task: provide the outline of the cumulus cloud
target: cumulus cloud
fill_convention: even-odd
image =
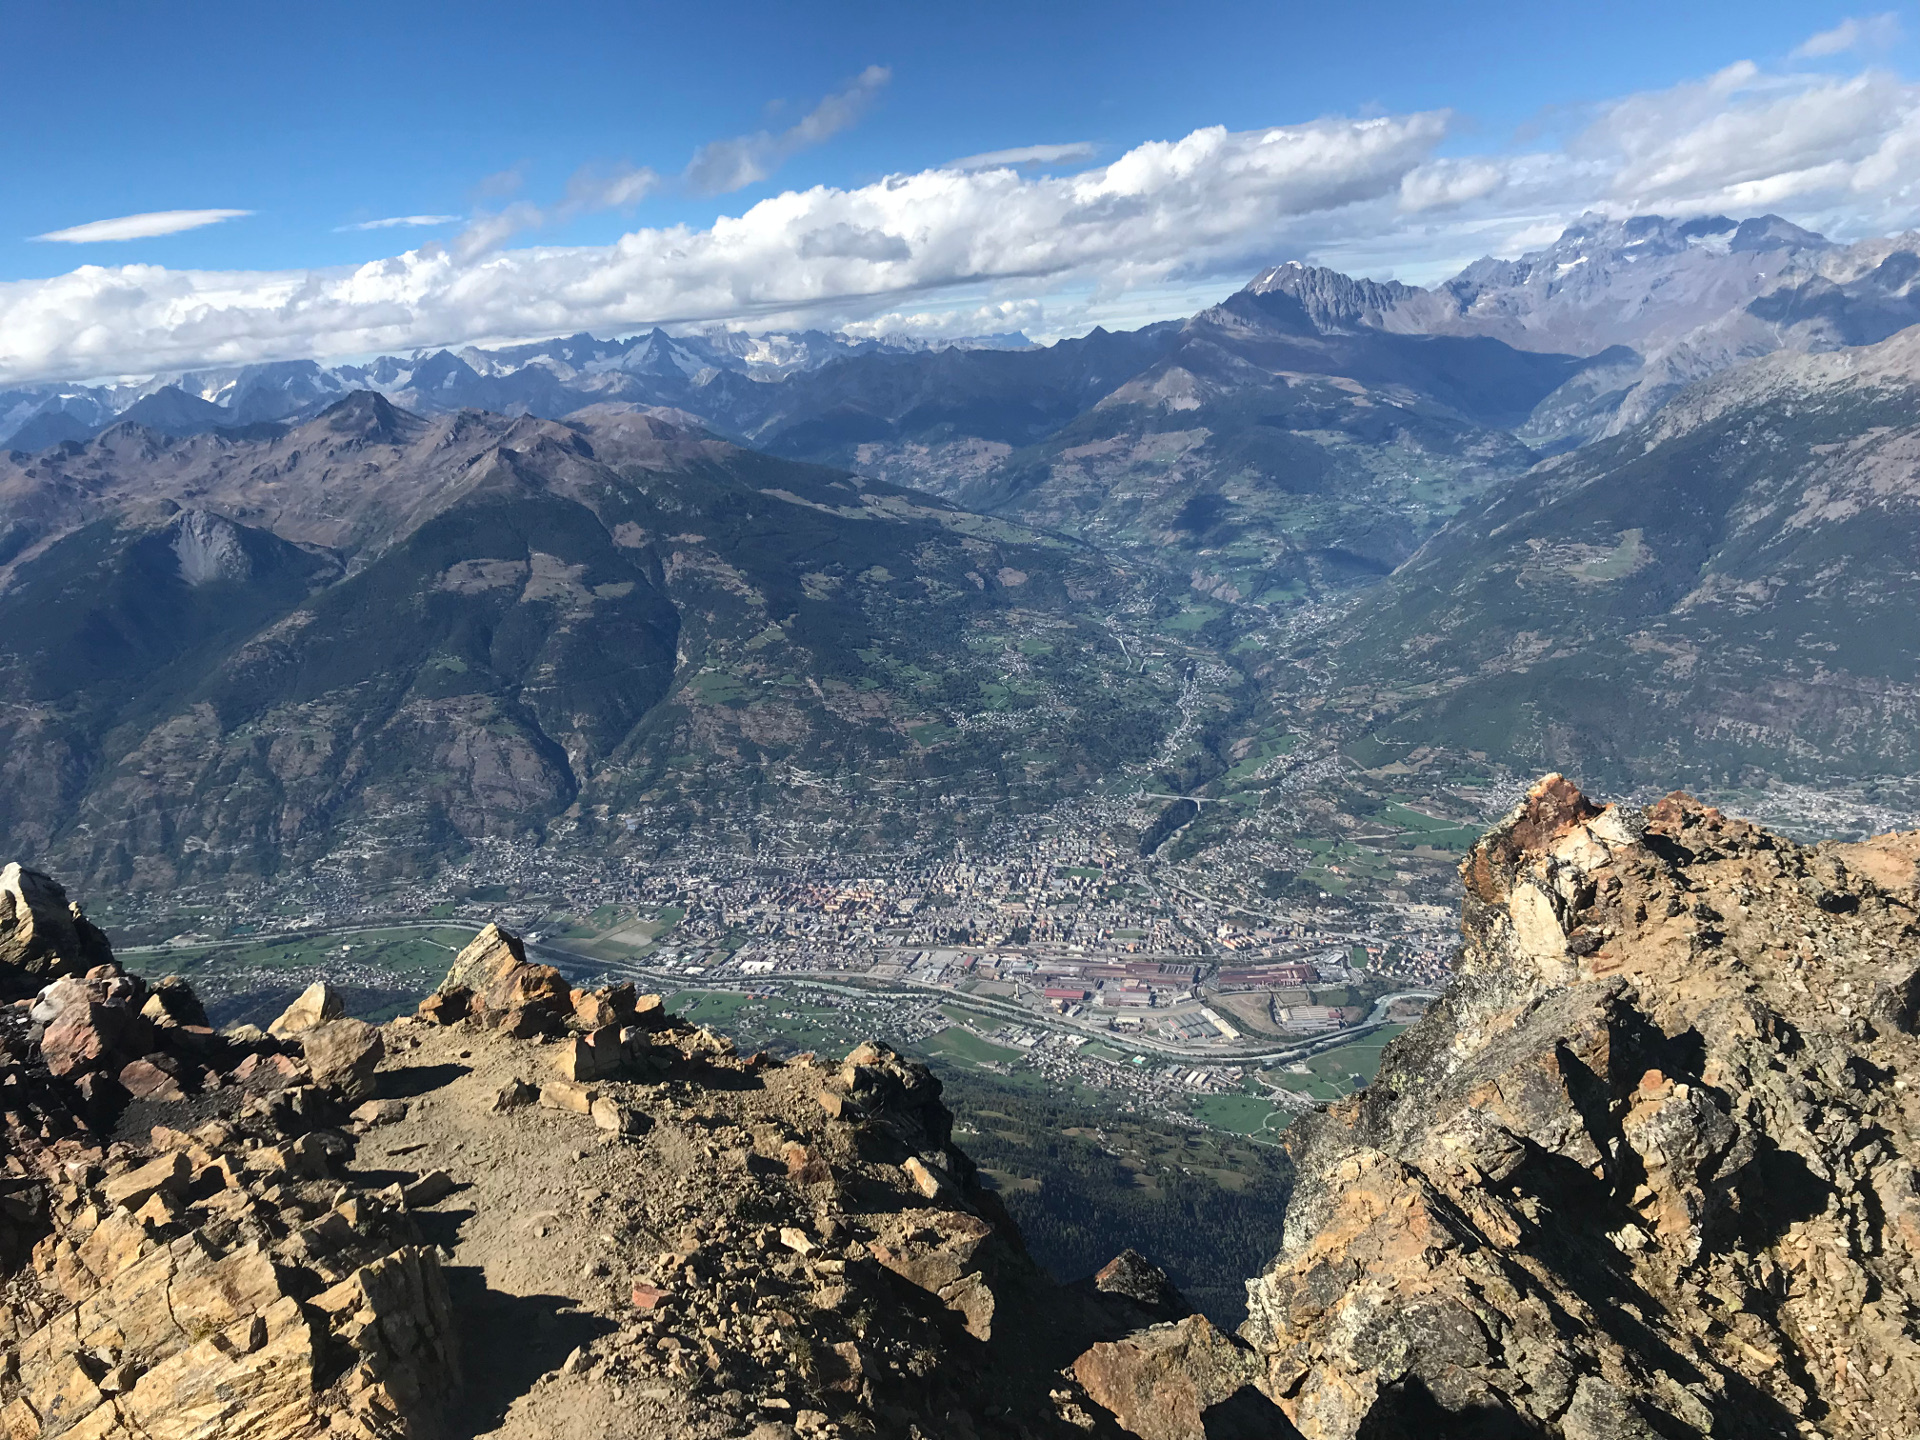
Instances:
[[[1043,144],[999,150],[965,157],[947,162],[944,168],[964,171],[1006,167],[1051,166],[1082,163],[1092,160],[1100,148],[1092,142],[1073,142],[1064,144]]]
[[[389,217],[354,223],[335,227],[336,233],[371,231],[407,227],[429,227],[458,222],[464,217],[456,215],[413,215]]]
[[[707,195],[730,193],[767,179],[791,156],[821,143],[855,124],[892,75],[888,67],[870,65],[848,87],[824,98],[796,124],[783,132],[761,131],[711,142],[697,150],[685,173],[685,181],[696,193]]]
[[[1677,212],[1783,208],[1832,213],[1848,203],[1858,208],[1862,221],[1881,208],[1881,223],[1894,218],[1884,201],[1900,202],[1902,187],[1873,179],[1880,158],[1910,146],[1920,131],[1920,89],[1884,71],[1869,71],[1852,77],[1775,77],[1741,63],[1699,82],[1623,101],[1607,109],[1572,148],[1575,156],[1609,172],[1608,199],[1623,210],[1663,208]]]
[[[1219,126],[1136,147],[1105,167],[1063,177],[935,169],[846,190],[825,186],[770,197],[703,230],[684,225],[636,230],[608,246],[505,250],[484,242],[427,247],[349,270],[234,273],[91,267],[58,278],[0,284],[0,378],[121,373],[294,355],[334,355],[642,324],[872,314],[893,298],[983,282],[1094,277],[1121,288],[1179,273],[1249,266],[1291,222],[1389,195],[1447,133],[1445,114],[1417,114],[1232,133]],[[528,221],[509,209],[494,220],[503,231]]]
[[[1292,257],[1414,280],[1438,278],[1483,253],[1511,254],[1549,240],[1581,212],[1751,215],[1772,209],[1843,238],[1902,230],[1920,218],[1920,87],[1877,69],[1844,76],[1740,64],[1685,84],[1596,105],[1564,143],[1471,156],[1438,153],[1453,127],[1447,112],[1325,120],[1238,133],[1217,126],[1137,146],[1107,164],[1072,173],[944,166],[848,188],[820,186],[775,195],[709,224],[638,228],[605,246],[505,248],[506,239],[572,207],[631,203],[659,182],[649,171],[584,174],[551,212],[526,203],[475,219],[461,237],[354,268],[267,273],[89,266],[59,277],[0,284],[0,380],[87,378],[308,355],[326,357],[667,324],[852,325],[860,332],[951,336],[1011,328],[1054,335],[1096,316],[1109,324],[1187,313],[1266,264]],[[998,318],[978,307],[1031,305]]]
[[[1792,52],[1792,57],[1798,59],[1827,57],[1859,50],[1880,50],[1893,46],[1901,37],[1901,26],[1898,15],[1892,12],[1884,12],[1870,17],[1846,19],[1833,28],[1812,35]]]
[[[86,243],[145,239],[177,233],[251,215],[253,211],[238,209],[203,209],[150,212],[90,222],[29,237],[34,240],[67,243]]]
[[[1022,299],[936,310],[894,311],[850,322],[843,327],[847,333],[865,338],[907,337],[936,340],[952,340],[1020,332],[1046,332],[1050,329],[1047,308],[1037,299]]]

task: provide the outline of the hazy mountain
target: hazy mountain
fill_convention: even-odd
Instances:
[[[1141,674],[1101,627],[1112,607],[1140,599],[1142,585],[1086,550],[878,482],[757,454],[631,408],[592,407],[562,422],[468,411],[421,418],[361,391],[306,422],[174,437],[125,420],[84,444],[0,461],[0,678],[10,703],[0,711],[0,836],[10,851],[143,884],[316,861],[429,866],[475,836],[529,836],[557,823],[620,844],[646,823],[816,824],[858,844],[987,820],[996,792],[1043,804],[1153,752],[1180,684],[1178,671]],[[964,790],[974,808],[942,813],[938,797]]]
[[[1761,773],[1815,779],[1910,772],[1920,760],[1912,718],[1920,699],[1920,475],[1920,329],[1870,347],[1815,355],[1775,354],[1692,387],[1644,426],[1548,462],[1442,532],[1327,639],[1331,662],[1361,706],[1394,718],[1378,727],[1381,737],[1485,752],[1623,779],[1729,784]]]
[[[1325,325],[1299,297],[1283,290],[1249,287],[1165,334],[1162,354],[1038,445],[1010,453],[958,493],[965,503],[1110,545],[1145,551],[1191,570],[1193,584],[1223,598],[1272,601],[1379,578],[1400,563],[1460,504],[1531,463],[1532,454],[1505,432],[1583,366],[1576,357],[1539,354],[1480,337],[1427,336]]]
[[[132,424],[167,435],[184,436],[239,423],[239,417],[227,409],[187,393],[176,385],[168,385],[142,398],[115,417],[114,424]]]
[[[1407,333],[1487,336],[1519,348],[1580,355],[1601,360],[1547,400],[1516,432],[1531,445],[1561,448],[1638,425],[1687,384],[1777,349],[1816,351],[1881,340],[1920,318],[1912,281],[1920,265],[1920,237],[1909,236],[1841,246],[1771,214],[1746,220],[1584,217],[1547,248],[1510,260],[1484,258],[1434,289],[1360,281],[1296,263],[1273,268],[1254,281],[1254,292],[1286,292],[1302,302],[1323,326]]]
[[[1041,348],[1014,334],[945,342],[812,331],[752,335],[728,330],[672,335],[659,328],[620,339],[574,336],[492,349],[443,350],[331,368],[304,361],[193,372],[127,388],[29,387],[0,395],[0,443],[30,451],[96,431],[160,388],[172,386],[225,412],[189,414],[171,401],[169,431],[310,416],[351,390],[371,389],[420,414],[468,408],[556,417],[594,402],[673,407],[757,446],[949,494],[974,484],[1014,450],[1047,440],[1157,361],[1182,327],[1170,322],[1120,337],[1103,332]],[[1484,258],[1433,289],[1350,277],[1294,261],[1262,272],[1231,304],[1267,306],[1260,323],[1271,330],[1289,300],[1301,337],[1429,336],[1498,341],[1509,349],[1587,360],[1521,416],[1468,399],[1474,386],[1509,382],[1484,366],[1515,368],[1499,349],[1440,351],[1418,361],[1394,346],[1325,346],[1343,379],[1365,349],[1369,371],[1543,450],[1561,450],[1639,424],[1687,384],[1779,349],[1816,351],[1880,340],[1920,318],[1920,240],[1910,236],[1842,246],[1772,215],[1744,219],[1584,216],[1548,247],[1513,259]],[[1324,356],[1310,348],[1294,356],[1313,375]]]
[[[700,412],[712,419],[733,414],[734,385],[712,386],[717,378],[774,382],[850,358],[872,355],[911,357],[970,349],[1005,351],[1033,348],[1024,335],[1004,334],[934,342],[901,336],[870,338],[816,330],[753,335],[723,330],[675,336],[659,328],[623,339],[601,340],[587,334],[492,349],[441,350],[333,367],[303,360],[203,369],[122,386],[30,385],[0,393],[0,445],[31,452],[68,439],[88,437],[163,390],[174,389],[221,412],[192,411],[171,397],[145,416],[166,419],[169,434],[313,415],[354,390],[373,390],[423,414],[467,407],[554,417],[593,402],[676,403],[704,393]],[[57,417],[26,428],[44,414]]]

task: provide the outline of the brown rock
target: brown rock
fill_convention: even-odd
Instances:
[[[113,960],[105,935],[85,919],[56,880],[12,862],[0,870],[0,972],[15,970],[42,980],[68,974],[79,974]]]
[[[908,1156],[902,1168],[921,1195],[927,1199],[937,1198],[947,1183],[944,1178],[927,1165],[917,1156]]]
[[[345,1013],[343,998],[324,982],[315,982],[289,1005],[268,1027],[268,1034],[275,1036],[300,1035],[343,1017]]]
[[[301,1063],[286,1055],[256,1052],[249,1055],[236,1066],[231,1073],[235,1082],[244,1084],[264,1078],[283,1085],[298,1079],[306,1072]]]
[[[177,1195],[183,1192],[191,1178],[193,1164],[183,1151],[172,1151],[137,1167],[107,1178],[101,1185],[101,1191],[109,1205],[136,1208],[157,1191],[165,1189]]]
[[[522,1010],[539,1009],[560,1018],[572,1013],[571,992],[560,973],[550,966],[521,963],[498,976],[480,996],[480,1007],[485,1013],[503,1015]]]
[[[619,1073],[625,1066],[626,1054],[615,1029],[605,1028],[586,1036],[569,1039],[556,1048],[553,1063],[563,1078],[577,1082],[609,1078]]]
[[[440,1026],[453,1025],[466,1018],[470,1011],[473,999],[473,993],[464,986],[455,986],[432,993],[420,1002],[416,1012],[420,1018]]]
[[[444,1169],[434,1169],[423,1174],[411,1184],[404,1187],[403,1194],[408,1206],[415,1208],[421,1208],[435,1203],[454,1190],[454,1181]]]
[[[658,1308],[670,1298],[670,1291],[642,1282],[636,1282],[632,1285],[631,1296],[633,1305],[640,1310],[652,1311]]]
[[[1095,1344],[1074,1362],[1073,1375],[1094,1401],[1112,1413],[1123,1428],[1143,1440],[1208,1440],[1207,1412],[1245,1392],[1273,1416],[1270,1434],[1284,1433],[1285,1417],[1251,1387],[1263,1368],[1255,1355],[1219,1332],[1204,1316],[1195,1315],[1173,1324],[1138,1331],[1121,1341]]]
[[[118,1074],[119,1083],[134,1099],[150,1099],[162,1101],[177,1101],[186,1098],[178,1077],[179,1063],[162,1052],[125,1065]]]
[[[1172,1320],[1183,1318],[1191,1312],[1191,1308],[1163,1271],[1133,1249],[1125,1249],[1094,1276],[1094,1288],[1101,1293],[1125,1297],[1157,1319]]]
[[[806,1186],[831,1183],[833,1179],[832,1171],[827,1161],[807,1146],[797,1141],[787,1141],[783,1149],[783,1155],[789,1179],[796,1184]]]
[[[546,1108],[565,1110],[581,1114],[589,1114],[599,1092],[581,1085],[564,1081],[554,1081],[541,1085],[539,1093],[539,1104]]]
[[[352,1111],[351,1118],[358,1123],[370,1127],[398,1123],[404,1120],[409,1112],[409,1107],[406,1101],[398,1099],[380,1099],[367,1101]]]
[[[335,1088],[348,1098],[355,1100],[369,1098],[373,1091],[375,1069],[384,1055],[384,1043],[377,1028],[359,1020],[341,1018],[303,1032],[300,1037],[307,1064],[316,1085]]]
[[[513,966],[526,963],[520,938],[494,924],[489,924],[457,955],[438,989],[443,994],[462,989],[471,994],[481,994],[500,975]]]
[[[137,1056],[151,1050],[152,1026],[121,1000],[111,1000],[101,1003],[86,1001],[69,1004],[48,1024],[41,1041],[41,1056],[52,1073],[60,1077],[97,1069],[117,1055]]]
[[[498,1091],[490,1108],[497,1113],[519,1108],[536,1102],[540,1096],[540,1089],[516,1077],[510,1081]]]
[[[575,989],[571,993],[574,1017],[589,1030],[597,1030],[609,1027],[616,1028],[633,1023],[634,988],[630,983],[618,987],[592,991]]]
[[[616,1135],[631,1135],[641,1133],[650,1123],[645,1115],[620,1104],[607,1097],[601,1097],[592,1102],[589,1112],[595,1126],[600,1129]]]
[[[155,981],[140,1014],[158,1026],[190,1027],[211,1032],[210,1022],[204,1008],[187,981],[181,976],[166,976]]]

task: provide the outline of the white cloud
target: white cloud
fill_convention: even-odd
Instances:
[[[821,143],[853,125],[892,76],[888,67],[869,66],[846,89],[827,96],[795,125],[777,134],[767,130],[711,142],[697,150],[685,173],[686,182],[695,192],[705,195],[729,193],[767,179],[791,156]]]
[[[173,234],[253,214],[247,209],[204,209],[151,212],[91,222],[30,237],[34,240],[67,243],[86,243],[143,239]]]
[[[456,215],[413,215],[389,217],[344,225],[335,227],[336,233],[371,231],[405,227],[432,227],[457,222],[464,217]]]
[[[1898,14],[1885,12],[1870,17],[1845,19],[1834,28],[1814,34],[1792,52],[1792,57],[1798,59],[1827,57],[1859,50],[1882,50],[1898,43],[1902,32]]]
[[[966,171],[991,168],[1059,165],[1090,161],[1098,152],[1099,147],[1091,142],[1074,142],[1063,144],[1041,144],[982,153],[947,162],[942,168]]]
[[[195,273],[151,266],[85,267],[58,277],[0,284],[0,380],[92,377],[301,356],[330,357],[668,324],[857,325],[863,333],[954,335],[1015,327],[1040,336],[1187,313],[1270,262],[1301,257],[1358,273],[1431,281],[1484,253],[1511,254],[1549,239],[1581,212],[1749,215],[1771,209],[1842,238],[1899,231],[1920,221],[1920,87],[1881,70],[1836,75],[1736,65],[1695,81],[1594,106],[1564,144],[1473,156],[1438,154],[1453,128],[1446,112],[1313,122],[1238,133],[1215,127],[1134,147],[1107,165],[1069,174],[945,166],[852,187],[781,192],[711,224],[637,228],[607,246],[501,248],[508,237],[572,208],[632,203],[659,182],[646,170],[579,176],[551,212],[524,202],[475,219],[461,237],[347,270]]]
[[[853,321],[844,326],[847,333],[868,338],[907,336],[923,339],[955,339],[1045,330],[1049,327],[1046,306],[1034,299],[1021,299],[954,308],[911,312],[891,311],[866,319]]]
[[[1009,170],[919,172],[852,189],[821,187],[773,196],[703,230],[684,225],[636,230],[608,246],[501,250],[485,243],[434,245],[351,269],[284,272],[192,272],[150,266],[90,267],[51,279],[0,284],[0,377],[94,375],[303,355],[334,355],[662,323],[796,318],[851,319],[882,309],[892,298],[999,281],[1026,285],[1074,279],[1125,288],[1179,274],[1249,268],[1293,222],[1395,193],[1401,180],[1447,133],[1444,114],[1322,122],[1238,134],[1216,127],[1137,147],[1108,166],[1067,177],[1025,177]],[[493,220],[503,230],[528,221],[508,211]]]

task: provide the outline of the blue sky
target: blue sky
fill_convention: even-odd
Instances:
[[[526,327],[629,329],[642,321],[860,323],[916,328],[1003,318],[1048,334],[1177,312],[1263,261],[1298,256],[1425,280],[1487,249],[1512,251],[1586,207],[1765,208],[1854,235],[1913,223],[1920,120],[1906,133],[1920,15],[1820,3],[1360,4],[612,5],[8,6],[9,108],[6,184],[0,188],[0,379],[203,361],[509,337]],[[1233,136],[1304,126],[1285,175],[1267,166],[1257,204],[1235,187],[1246,158],[1232,141],[1116,189],[1128,206],[1160,206],[1163,185],[1184,186],[1161,218],[1107,232],[1075,201],[1071,253],[1045,239],[1069,202],[1031,189],[1215,127]],[[879,192],[886,177],[924,175],[963,156],[1074,145],[1000,189],[928,186],[897,206]],[[170,234],[80,243],[33,238],[121,216],[206,209],[250,212]],[[316,293],[287,278],[434,251],[436,241],[453,260],[400,265],[272,325]],[[747,215],[780,235],[722,245],[719,230]],[[787,215],[781,205],[815,186],[852,199]],[[990,233],[1032,201],[1036,234]],[[403,216],[458,217],[428,226],[344,227]],[[1752,134],[1790,144],[1757,170]],[[478,274],[488,300],[463,312],[456,299]],[[84,346],[59,337],[61,326],[106,327]],[[684,274],[687,246],[714,254]],[[749,183],[709,194],[726,173]]]

